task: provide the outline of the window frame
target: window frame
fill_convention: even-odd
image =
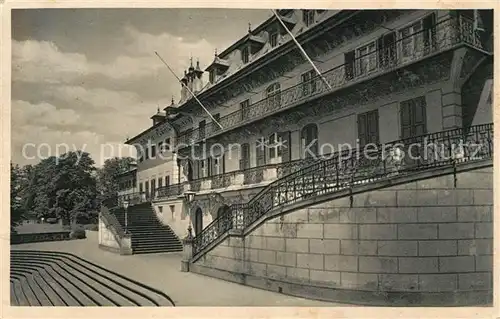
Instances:
[[[305,26],[308,27],[315,23],[315,10],[307,9],[303,9],[302,12],[302,20]]]
[[[281,104],[281,86],[279,82],[274,82],[267,87],[265,93],[265,97],[267,101],[267,104],[272,107],[275,106],[280,106]]]
[[[355,76],[359,76],[368,74],[377,70],[378,68],[378,55],[377,40],[373,40],[354,49],[354,57],[355,61],[354,65],[355,71]],[[367,61],[368,65],[366,70],[363,70],[362,66],[362,61]],[[366,48],[366,53],[362,54],[361,51]],[[373,47],[371,51],[370,49],[371,45]]]
[[[249,63],[250,59],[250,51],[248,46],[244,46],[241,50],[241,59],[244,64],[245,64]]]
[[[308,96],[313,94],[317,91],[316,80],[317,78],[315,70],[310,70],[302,74],[301,73],[301,78],[302,92],[303,96]]]

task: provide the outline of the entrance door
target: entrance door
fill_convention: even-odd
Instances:
[[[194,227],[195,233],[196,236],[200,234],[203,228],[203,216],[201,208],[197,208],[196,212],[195,213]]]
[[[406,150],[405,151],[405,164],[410,165],[417,165],[422,159],[421,157],[423,149],[422,145],[423,141],[423,137],[418,137],[426,134],[426,101],[424,96],[402,102],[400,111],[401,117],[401,138],[405,140],[404,142]]]

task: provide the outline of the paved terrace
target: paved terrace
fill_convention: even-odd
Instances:
[[[304,306],[308,307],[315,306],[343,306],[339,304],[304,299],[241,285],[213,278],[191,273],[184,273],[180,271],[181,253],[174,253],[122,256],[99,249],[98,244],[97,232],[87,232],[88,239],[79,240],[23,244],[12,246],[12,249],[38,250],[58,251],[71,253],[150,286],[159,289],[171,297],[177,306]]]

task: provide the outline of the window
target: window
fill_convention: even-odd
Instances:
[[[205,137],[206,129],[205,131],[206,127],[206,122],[207,121],[203,120],[199,122],[199,137],[200,139],[204,139]]]
[[[207,161],[206,159],[204,160],[200,160],[199,162],[200,168],[199,172],[200,178],[207,177],[208,177],[208,172]]]
[[[271,47],[275,48],[278,44],[278,32],[273,32],[271,33],[270,34],[269,39]]]
[[[422,135],[426,133],[426,101],[424,96],[402,102],[400,106],[401,126],[401,138],[403,139]]]
[[[242,170],[250,168],[250,147],[248,143],[246,143],[241,145],[240,164],[240,170]]]
[[[212,159],[213,163],[212,175],[218,175],[223,173],[223,166],[222,161],[223,163],[223,158],[221,157],[215,157]]]
[[[271,85],[266,89],[266,95],[268,106],[272,107],[276,107],[280,106],[281,102],[280,85],[279,83],[275,83]]]
[[[356,75],[363,75],[368,73],[376,69],[377,65],[376,66],[377,60],[377,55],[375,41],[356,50],[356,54],[357,64],[356,66],[357,70]]]
[[[145,156],[145,160],[148,160],[150,157],[150,147],[147,147],[146,150]]]
[[[151,192],[153,195],[156,189],[156,180],[154,177],[151,181]]]
[[[301,134],[302,150],[303,154],[302,158],[312,158],[318,155],[318,129],[316,124],[308,124],[302,129]]]
[[[305,25],[308,26],[312,25],[314,22],[315,15],[315,11],[313,10],[303,10],[302,13],[303,13],[302,18]]]
[[[243,121],[249,119],[249,110],[250,102],[248,99],[240,103],[241,115],[241,120]]]
[[[366,145],[371,143],[378,144],[379,142],[379,137],[378,114],[378,110],[368,112],[364,113],[358,115],[358,136],[360,147],[364,147]]]
[[[268,145],[269,151],[269,158],[271,159],[275,158],[280,154],[280,150],[281,140],[277,133],[274,133],[269,136],[269,141]]]
[[[216,75],[215,71],[216,72],[213,68],[211,71],[210,69],[209,75],[209,79],[210,83],[214,83],[215,81],[215,73]]]
[[[353,51],[350,51],[344,54],[345,64],[345,76],[347,80],[353,79],[354,75],[355,55],[354,49]]]
[[[170,207],[172,221],[173,220],[175,219],[175,205],[170,205],[169,207]]]
[[[401,57],[403,61],[414,57],[417,53],[422,52],[423,46],[423,32],[421,32],[423,27],[423,20],[419,20],[419,21],[409,26],[404,28],[399,31],[400,45],[400,49]]]
[[[164,151],[170,151],[170,138],[166,138],[164,142]]]
[[[249,51],[247,46],[243,48],[241,52],[241,55],[243,63],[248,63],[249,61]]]
[[[262,138],[257,139],[256,144],[256,162],[257,166],[260,166],[265,165],[266,161],[266,147],[265,138],[261,137]]]
[[[163,183],[163,178],[159,177],[158,180],[158,188],[161,188]]]
[[[397,60],[396,41],[396,32],[391,32],[380,37],[377,41],[379,66],[382,68],[387,68],[393,66]]]
[[[163,211],[163,206],[158,206],[159,212],[162,213]]]
[[[156,156],[156,145],[151,145],[151,157],[153,160]]]
[[[170,176],[168,175],[166,176],[165,177],[165,186],[169,186],[170,184]]]
[[[314,70],[309,71],[309,72],[302,74],[301,78],[302,80],[302,86],[303,96],[307,96],[315,92],[316,90],[316,80],[315,78],[316,74]]]
[[[139,183],[139,192],[142,193],[143,191],[143,183]]]

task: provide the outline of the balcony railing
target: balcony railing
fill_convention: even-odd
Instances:
[[[199,234],[194,238],[193,253],[195,257],[205,248],[226,232],[232,229],[245,230],[259,219],[272,210],[310,198],[351,189],[358,185],[363,185],[400,176],[407,176],[415,173],[437,168],[454,167],[463,163],[485,160],[493,158],[493,124],[483,124],[464,129],[456,129],[424,135],[380,145],[375,148],[359,150],[353,149],[334,153],[286,176],[275,181],[264,188],[247,203],[240,203],[231,205],[230,209],[219,216]]]
[[[184,182],[158,188],[156,190],[154,199],[174,197],[180,196],[186,190],[197,192],[207,190],[213,190],[225,188],[232,186],[237,186],[258,184],[264,182],[270,182],[280,177],[280,172],[284,166],[289,166],[290,163],[299,162],[297,161],[265,165],[241,170],[232,171],[224,173],[196,179],[188,182]]]
[[[316,76],[305,83],[301,83],[254,103],[247,107],[231,113],[218,120],[225,130],[232,129],[295,104],[336,91],[349,84],[417,61],[429,55],[447,50],[460,43],[464,43],[482,49],[482,45],[479,36],[474,32],[473,21],[463,16],[442,21],[436,24],[430,29],[426,29],[412,34],[393,43],[358,57],[351,62],[340,65],[322,73],[324,77],[332,89],[328,88],[320,77]],[[191,129],[179,135],[177,141],[179,146],[188,146],[219,134],[222,130],[214,123],[209,123],[201,130],[197,128]]]

